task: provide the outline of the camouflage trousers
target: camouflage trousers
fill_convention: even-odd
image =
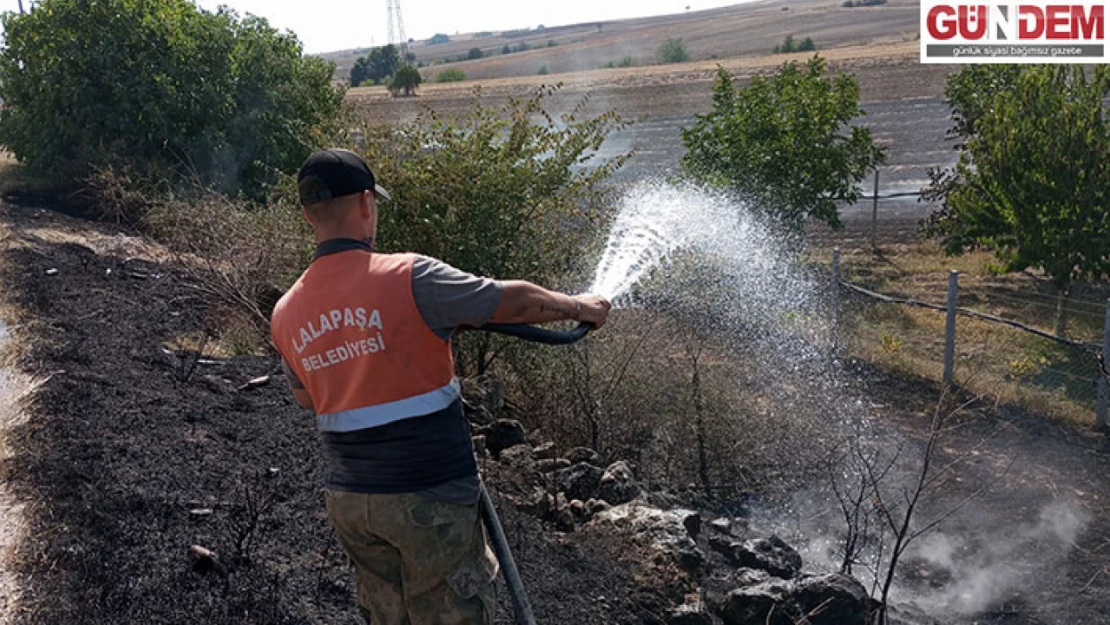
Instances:
[[[492,625],[495,610],[494,581],[498,571],[497,559],[487,543],[477,506],[431,501],[412,494],[389,494],[371,495],[328,490],[326,494],[328,515],[341,543],[355,566],[358,604],[363,615],[371,625]]]

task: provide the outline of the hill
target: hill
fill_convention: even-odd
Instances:
[[[449,63],[472,79],[536,75],[542,66],[552,74],[594,70],[630,57],[633,66],[655,65],[656,48],[668,38],[682,38],[695,62],[767,54],[789,34],[798,39],[812,37],[820,50],[859,44],[906,41],[915,37],[919,23],[919,3],[913,0],[891,0],[887,5],[845,8],[839,0],[773,0],[681,14],[606,22],[596,22],[540,29],[456,35],[448,43],[432,45],[423,40],[409,45],[428,78],[434,78],[448,59],[463,59],[471,48],[481,48],[486,58]],[[337,64],[337,77],[346,79],[357,57],[367,54],[368,48],[319,55]],[[529,49],[502,55],[505,46]]]

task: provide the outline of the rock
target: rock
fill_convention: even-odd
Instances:
[[[569,499],[579,499],[584,501],[594,497],[598,489],[603,472],[600,468],[587,463],[583,462],[557,472],[556,481],[561,491],[565,493]]]
[[[687,530],[691,537],[695,539],[699,536],[702,523],[702,519],[700,513],[694,512],[686,517],[683,521],[684,526]]]
[[[688,510],[675,510],[667,511],[634,502],[614,507],[597,514],[591,525],[610,525],[621,531],[631,534],[637,539],[645,543],[655,554],[669,558],[685,570],[695,569],[704,562],[704,556],[690,535],[685,525],[686,518],[695,513]]]
[[[494,418],[484,406],[480,405],[472,405],[464,402],[464,414],[467,420],[472,424],[480,426],[487,426],[493,422]]]
[[[776,577],[787,579],[795,577],[802,568],[802,557],[791,547],[776,536],[766,539],[758,539],[742,542],[712,536],[709,543],[711,548],[725,556],[729,563],[737,567],[763,570]]]
[[[197,520],[203,519],[212,516],[213,512],[212,508],[196,508],[189,510],[188,514],[192,519]]]
[[[732,521],[726,517],[722,517],[709,522],[710,527],[718,532],[725,534],[731,534]]]
[[[555,444],[552,442],[547,442],[536,447],[533,451],[534,457],[538,460],[548,460],[556,458],[557,454],[555,448]]]
[[[601,465],[601,456],[595,451],[591,449],[582,447],[578,447],[571,450],[567,455],[567,459],[573,464],[583,463],[583,462],[594,465]]]
[[[838,573],[824,575],[805,577],[797,581],[792,599],[797,605],[802,616],[808,616],[809,625],[867,625],[869,615],[870,599],[866,590],[862,584],[850,576]]]
[[[556,508],[555,498],[551,495],[542,489],[536,488],[531,495],[515,501],[515,505],[518,510],[541,519],[547,518]]]
[[[575,518],[570,506],[566,505],[559,509],[555,514],[553,521],[555,527],[558,531],[567,532],[574,532],[576,528],[576,523]]]
[[[525,444],[513,446],[503,450],[499,455],[499,461],[504,464],[515,467],[524,468],[534,464],[533,452],[531,446]]]
[[[726,625],[795,625],[795,621],[788,614],[792,606],[785,605],[792,587],[790,582],[783,580],[773,580],[760,585],[735,589],[727,594],[718,614]]]
[[[589,520],[588,517],[588,509],[583,501],[575,499],[569,502],[569,508],[577,521],[582,522]]]
[[[229,574],[227,568],[221,561],[216,553],[201,546],[197,545],[192,545],[188,551],[188,555],[194,572],[203,575],[214,572],[221,577],[225,577]]]
[[[771,580],[772,576],[764,570],[748,568],[739,568],[729,578],[729,583],[733,584],[737,587],[753,586],[765,583]]]
[[[592,517],[605,511],[611,509],[611,505],[604,501],[596,499],[591,499],[585,502],[588,515],[592,518]]]
[[[618,505],[630,502],[638,497],[641,493],[642,489],[634,480],[633,472],[626,461],[619,461],[610,465],[602,475],[597,496],[613,505]]]
[[[570,461],[565,459],[539,459],[536,464],[536,469],[542,473],[550,473],[570,467],[571,465]]]
[[[775,579],[753,586],[739,588],[728,593],[718,613],[726,625],[792,625],[803,621],[809,625],[867,625],[869,612],[869,600],[865,589],[859,582],[848,576],[840,574],[831,574],[792,580]]]
[[[472,441],[475,452],[478,457],[485,457],[488,455],[487,442],[487,437],[482,435],[472,437]]]
[[[712,618],[706,610],[704,604],[700,601],[691,601],[670,610],[666,615],[664,621],[666,625],[712,625]]]
[[[498,458],[501,451],[517,445],[527,444],[524,428],[519,421],[503,419],[493,422],[485,431],[487,448],[494,458]]]

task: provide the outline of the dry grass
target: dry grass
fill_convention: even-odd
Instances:
[[[823,52],[847,46],[871,43],[894,43],[913,39],[919,24],[919,4],[912,0],[892,0],[886,6],[870,8],[846,8],[826,0],[776,0],[742,4],[711,10],[602,23],[588,23],[477,38],[469,35],[452,36],[451,43],[431,46],[418,42],[409,47],[420,62],[433,65],[424,70],[430,77],[445,67],[459,68],[472,78],[482,79],[535,76],[540,66],[547,66],[551,73],[560,75],[593,70],[629,56],[638,70],[654,71],[658,46],[669,38],[683,38],[694,60],[712,62],[716,60],[766,55],[789,34],[799,38],[812,37]],[[356,58],[365,51],[349,51],[322,55],[338,64],[338,77],[347,77]],[[483,59],[440,64],[446,59],[463,58],[475,46],[487,55]],[[517,46],[523,43],[531,50],[504,55],[500,53],[504,45]]]
[[[1093,354],[1007,326],[960,315],[957,322],[956,383],[993,399],[1079,424],[1092,425],[1097,394],[1097,365]],[[1010,319],[1052,333],[1056,315],[1055,289],[1048,278],[1036,272],[1000,274],[991,255],[982,252],[947,258],[935,244],[921,243],[888,247],[881,256],[861,251],[845,252],[842,258],[842,279],[879,292],[941,305],[945,304],[949,270],[960,271],[960,306]],[[845,338],[850,352],[898,376],[940,381],[943,373],[945,318],[944,312],[854,298],[845,319]],[[1089,343],[1101,343],[1105,310],[1102,304],[1110,292],[1106,285],[1089,285],[1077,290],[1069,304],[1068,338]],[[811,257],[827,263],[832,251],[825,249],[812,251]]]

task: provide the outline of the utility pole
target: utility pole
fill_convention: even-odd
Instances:
[[[23,4],[23,0],[19,0],[18,5],[19,3],[19,10],[20,14],[24,14],[25,13]]]

